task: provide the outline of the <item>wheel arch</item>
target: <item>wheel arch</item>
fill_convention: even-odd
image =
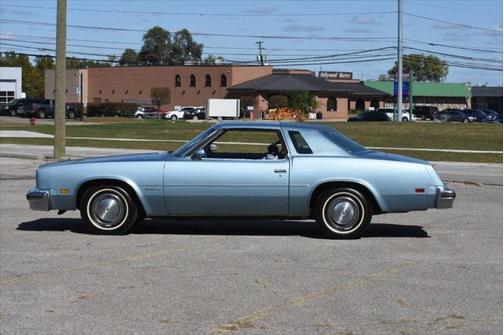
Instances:
[[[354,189],[358,191],[364,195],[369,200],[372,207],[372,214],[379,214],[383,213],[386,207],[381,198],[376,191],[372,186],[361,181],[347,180],[333,180],[331,181],[325,181],[317,185],[313,190],[310,195],[310,200],[309,205],[310,211],[310,215],[313,216],[313,210],[315,206],[317,199],[321,193],[329,189],[338,188],[349,188]]]
[[[96,178],[94,179],[90,179],[83,182],[77,187],[76,192],[76,208],[80,209],[83,196],[86,190],[91,187],[101,185],[112,185],[121,187],[125,189],[131,196],[137,205],[140,213],[145,217],[148,209],[139,188],[135,184],[130,181],[120,179],[112,178]]]

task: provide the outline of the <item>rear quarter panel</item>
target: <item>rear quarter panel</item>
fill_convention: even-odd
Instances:
[[[383,212],[404,212],[414,210],[422,210],[433,207],[435,202],[436,184],[427,171],[428,165],[405,162],[390,161],[355,157],[313,157],[298,156],[291,158],[290,193],[290,201],[289,208],[292,215],[309,216],[310,199],[314,191],[319,185],[330,182],[354,182],[363,185],[372,193]],[[425,188],[425,193],[416,193],[415,188]]]

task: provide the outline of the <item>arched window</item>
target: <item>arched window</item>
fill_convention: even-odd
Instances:
[[[227,85],[227,78],[225,74],[222,74],[220,78],[220,86],[222,87],[226,87]]]
[[[337,111],[337,99],[333,97],[329,97],[327,101],[327,111]]]
[[[190,87],[195,87],[196,85],[196,79],[195,75],[190,75]]]
[[[180,87],[181,85],[181,77],[178,73],[175,77],[175,87]]]
[[[206,74],[205,77],[205,87],[211,87],[211,76],[208,74]]]

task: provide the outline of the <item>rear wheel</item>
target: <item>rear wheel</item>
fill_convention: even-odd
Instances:
[[[16,110],[11,110],[10,112],[10,116],[13,117],[17,116],[16,115]]]
[[[336,189],[331,189],[322,193],[319,197],[316,203],[315,214],[318,222],[329,236],[340,238],[359,238],[364,231],[368,226],[371,220],[372,214],[372,210],[368,200],[364,195],[355,189],[347,188],[338,188]]]
[[[141,114],[139,114],[135,117],[138,119],[143,119],[143,115]]]
[[[75,113],[73,112],[69,112],[68,115],[68,119],[74,119],[75,117]]]
[[[45,118],[46,116],[45,111],[43,110],[39,110],[37,113],[37,117],[41,119]]]
[[[408,122],[408,118],[407,117],[403,117],[402,120],[404,122]]]
[[[138,207],[132,197],[126,190],[121,187],[113,185],[94,186],[86,190],[83,196],[80,209],[82,219],[90,231],[97,234],[105,234],[109,235],[116,234],[126,234],[137,221],[139,217]]]

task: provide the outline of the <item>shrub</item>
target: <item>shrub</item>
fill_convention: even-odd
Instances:
[[[138,105],[133,103],[108,102],[104,103],[88,103],[87,107],[87,111],[86,116],[90,117],[108,116],[107,117],[113,116],[130,117],[134,115],[137,109]]]

